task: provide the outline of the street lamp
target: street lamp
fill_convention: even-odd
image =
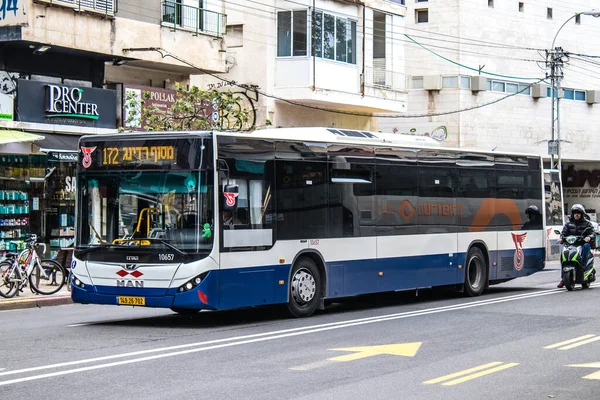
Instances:
[[[555,151],[557,156],[557,163],[556,167],[560,172],[562,168],[561,161],[561,148],[559,113],[559,100],[558,92],[560,88],[560,78],[559,69],[562,73],[563,56],[565,55],[562,48],[555,48],[555,44],[558,34],[567,23],[573,19],[581,15],[589,15],[596,18],[600,17],[600,10],[591,10],[582,12],[576,13],[569,18],[563,23],[555,34],[549,54],[550,59],[551,77],[551,89],[552,111],[552,123],[551,140],[556,150],[551,152],[551,168],[555,169],[554,159]],[[555,139],[555,131],[556,133],[556,142]]]

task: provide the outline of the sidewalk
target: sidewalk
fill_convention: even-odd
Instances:
[[[44,295],[34,294],[29,287],[25,288],[23,292],[20,292],[18,296],[8,299],[0,297],[0,311],[6,310],[30,308],[60,305],[72,303],[70,291],[67,290],[67,285],[65,284],[61,290],[55,294],[51,295]]]

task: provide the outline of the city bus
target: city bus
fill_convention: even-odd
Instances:
[[[367,294],[444,286],[459,290],[468,296],[480,296],[488,286],[535,273],[545,268],[546,247],[543,167],[541,156],[445,148],[430,138],[331,128],[279,128],[250,132],[153,132],[82,136],[77,175],[76,241],[72,266],[72,294],[73,302],[168,308],[181,314],[283,303],[294,317],[309,316],[332,300]]]

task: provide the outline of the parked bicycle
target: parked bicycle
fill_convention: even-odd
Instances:
[[[53,260],[40,258],[36,250],[37,243],[37,234],[27,235],[26,242],[27,247],[19,253],[7,253],[7,259],[0,263],[0,296],[8,298],[13,297],[29,285],[33,292],[45,295],[50,295],[59,291],[65,283],[65,270],[62,265]]]

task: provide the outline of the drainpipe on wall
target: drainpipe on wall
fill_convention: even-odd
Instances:
[[[315,4],[315,0],[313,0],[312,10],[311,17],[311,49],[313,61],[313,71],[312,69],[313,77],[313,81],[312,90],[316,92],[316,63],[315,48],[313,41],[314,35],[315,21],[316,11]]]
[[[366,19],[366,8],[364,4],[365,3],[361,3],[363,8],[363,14],[362,23],[363,27],[362,44],[362,69],[360,87],[361,93],[361,97],[364,97],[365,93],[365,43],[366,29],[365,25]]]

